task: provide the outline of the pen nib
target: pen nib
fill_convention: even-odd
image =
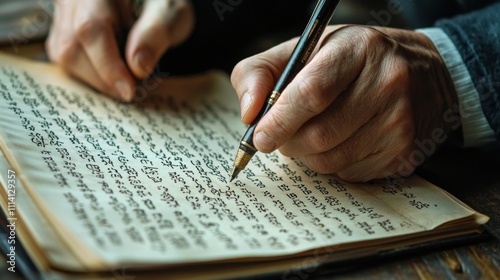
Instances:
[[[233,168],[230,181],[231,182],[236,178],[239,173],[240,173],[241,169],[235,166],[234,168],[233,166]]]
[[[247,143],[243,149],[240,147],[237,152],[233,165],[232,173],[231,177],[230,182],[236,178],[239,173],[243,170],[248,163],[252,157],[256,150],[252,150],[248,148],[248,144]]]

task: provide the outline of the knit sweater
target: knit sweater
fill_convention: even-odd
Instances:
[[[440,28],[445,32],[453,42],[469,72],[473,83],[478,93],[483,112],[490,126],[493,130],[498,144],[500,145],[500,4],[498,2],[484,8],[450,18],[437,21],[436,26]]]

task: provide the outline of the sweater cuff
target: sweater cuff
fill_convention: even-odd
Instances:
[[[486,146],[490,144],[495,143],[496,139],[493,131],[485,117],[481,105],[478,93],[473,83],[470,75],[462,59],[460,54],[451,40],[441,28],[425,28],[423,29],[417,29],[416,31],[424,34],[432,41],[440,54],[448,70],[454,85],[457,94],[460,110],[462,125],[464,143],[464,147],[475,147]]]

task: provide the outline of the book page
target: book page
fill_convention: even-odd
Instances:
[[[1,207],[5,214],[8,222],[13,226],[9,229],[17,231],[15,235],[11,235],[11,239],[8,241],[14,252],[20,244],[21,238],[25,249],[29,251],[32,261],[37,262],[37,266],[44,268],[48,267],[50,262],[56,263],[65,268],[78,269],[81,265],[60,241],[57,236],[54,230],[42,215],[38,211],[33,201],[26,193],[22,184],[18,179],[18,175],[8,163],[2,152],[0,150],[0,169],[4,174],[0,178],[0,195],[3,199],[0,202]],[[44,244],[43,252],[39,247],[33,248],[27,245],[35,243],[38,244]]]
[[[65,243],[88,269],[101,269],[106,267],[154,265],[293,254],[323,246],[332,246],[427,231],[455,219],[473,216],[475,212],[455,202],[437,188],[416,177],[396,185],[348,184],[333,176],[316,174],[294,159],[286,158],[278,153],[257,154],[235,181],[229,183],[229,174],[238,143],[245,128],[240,121],[238,101],[226,75],[218,72],[210,72],[196,77],[172,78],[151,78],[138,87],[139,97],[131,104],[116,102],[71,79],[54,66],[0,55],[0,122],[1,148],[36,205]]]

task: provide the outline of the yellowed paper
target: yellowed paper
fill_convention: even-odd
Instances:
[[[453,220],[477,215],[474,211],[457,203],[436,187],[415,176],[398,185],[346,184],[333,176],[319,175],[310,171],[299,162],[274,153],[268,155],[258,154],[233,183],[228,182],[232,160],[244,127],[240,122],[238,102],[226,75],[216,72],[194,77],[155,79],[139,88],[139,99],[129,105],[116,102],[70,79],[54,66],[23,61],[0,54],[0,122],[1,148],[11,165],[19,174],[26,192],[58,236],[87,269],[103,269],[124,266],[134,267],[243,258],[284,256],[326,246],[354,246],[364,241],[419,233],[436,228]]]

